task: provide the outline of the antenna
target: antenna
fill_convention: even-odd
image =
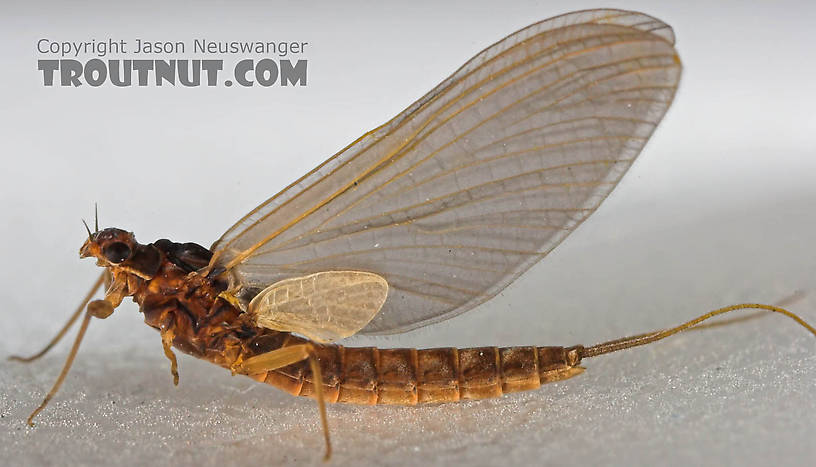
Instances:
[[[85,227],[88,234],[89,241],[90,240],[92,240],[92,235],[93,235],[90,230],[88,225],[84,219],[82,219],[82,222]]]

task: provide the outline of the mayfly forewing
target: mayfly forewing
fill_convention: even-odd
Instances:
[[[381,308],[387,297],[388,285],[385,279],[375,274],[358,271],[325,271],[305,276],[286,279],[270,286],[261,292],[250,302],[248,310],[258,326],[279,331],[296,332],[318,342],[330,342],[351,336],[368,324]]]
[[[234,287],[261,289],[281,280],[328,270],[357,270],[373,272],[388,280],[390,297],[363,333],[391,333],[411,329],[459,314],[495,295],[557,245],[599,206],[635,159],[671,103],[682,71],[670,28],[659,20],[637,13],[609,10],[594,10],[563,15],[520,30],[479,53],[446,80],[388,123],[364,136],[240,220],[214,245],[216,261],[210,266],[227,269]]]

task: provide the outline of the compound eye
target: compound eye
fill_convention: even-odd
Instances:
[[[129,246],[122,242],[115,242],[108,245],[103,248],[103,253],[107,260],[112,263],[116,264],[120,263],[129,258],[131,254],[131,250]]]

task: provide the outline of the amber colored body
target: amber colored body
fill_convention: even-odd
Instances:
[[[321,369],[327,401],[362,404],[417,404],[497,397],[504,393],[535,389],[543,383],[564,379],[581,373],[578,348],[546,347],[403,349],[356,348],[314,344]],[[173,336],[173,346],[186,353],[227,368],[240,361],[287,346],[306,342],[304,338],[255,326],[247,315],[218,295],[226,289],[224,282],[192,273],[210,260],[211,252],[195,244],[180,244],[162,240],[143,247],[160,253],[156,271],[150,278],[139,278],[129,273],[127,294],[139,303],[147,324]],[[304,361],[275,370],[250,376],[257,381],[268,383],[294,395],[313,396],[312,377],[308,362]]]

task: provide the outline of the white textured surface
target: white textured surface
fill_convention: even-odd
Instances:
[[[207,244],[243,213],[367,129],[392,116],[484,46],[523,25],[579,6],[515,3],[499,14],[487,6],[436,8],[418,2],[396,12],[367,7],[315,10],[214,6],[192,10],[163,9],[160,22],[140,9],[29,7],[3,16],[1,50],[7,62],[0,130],[6,177],[1,187],[4,254],[0,354],[35,351],[53,335],[98,272],[92,263],[75,257],[84,235],[78,221],[99,200],[102,223],[131,229],[145,242],[162,237]],[[557,345],[586,344],[672,325],[713,308],[742,301],[774,302],[798,291],[805,295],[790,308],[816,322],[816,203],[811,42],[806,22],[814,17],[813,5],[686,4],[655,10],[650,2],[620,2],[614,6],[644,10],[674,25],[686,73],[674,106],[628,176],[599,211],[551,255],[487,305],[458,318],[408,335],[354,342],[384,346]],[[495,400],[418,408],[334,406],[329,411],[337,464],[426,464],[675,465],[812,465],[816,455],[816,393],[816,340],[784,317],[766,316],[743,323],[679,336],[660,344],[586,361],[587,372],[575,379]],[[65,343],[31,366],[0,362],[0,463],[10,465],[238,465],[290,463],[319,464],[323,447],[315,405],[186,356],[180,359],[181,386],[174,388],[158,334],[145,326],[129,301],[106,322],[93,322],[73,370],[59,395],[30,429],[23,422],[55,379],[69,346]],[[203,32],[231,39],[250,36],[313,41],[311,85],[300,92],[213,89],[43,90],[34,74],[33,44],[40,35],[79,40],[95,34],[192,38]],[[358,60],[356,72],[343,73],[348,60]]]

